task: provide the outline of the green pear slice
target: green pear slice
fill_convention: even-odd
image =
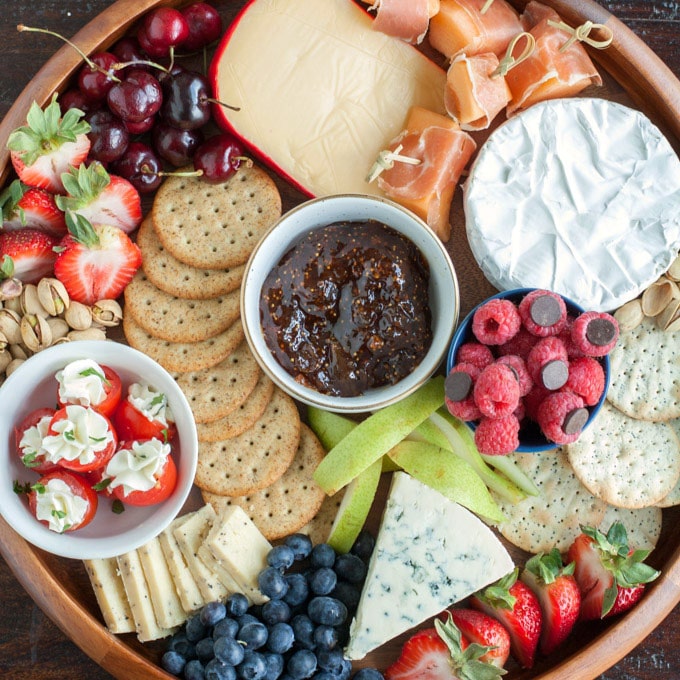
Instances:
[[[357,426],[357,422],[351,419],[329,411],[312,406],[309,406],[307,410],[307,418],[309,425],[316,435],[319,440],[327,451],[334,447]]]

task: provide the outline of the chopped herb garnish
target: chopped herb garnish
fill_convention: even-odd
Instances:
[[[22,461],[25,466],[30,468],[34,467],[39,464],[37,460],[37,452],[32,452],[22,456]]]
[[[125,507],[121,501],[117,499],[113,501],[112,506],[112,512],[116,514],[120,514],[125,511]]]
[[[16,494],[20,494],[29,493],[31,490],[31,486],[30,482],[22,483],[17,480],[14,480],[13,485],[13,490]]]
[[[76,439],[75,435],[73,431],[74,430],[65,430],[63,433],[63,437],[68,441],[75,441]]]
[[[36,483],[32,485],[31,484],[30,489],[35,491],[40,494],[45,493],[46,489],[45,485],[40,483]]]
[[[58,519],[62,519],[66,517],[66,512],[62,510],[54,509],[50,512],[52,516]]]
[[[101,491],[107,488],[112,482],[112,478],[104,478],[99,482],[93,485],[92,489],[96,491]]]
[[[94,375],[99,378],[105,385],[110,386],[110,381],[106,378],[104,374],[99,372],[93,368],[89,368],[79,372],[79,375],[86,377]]]

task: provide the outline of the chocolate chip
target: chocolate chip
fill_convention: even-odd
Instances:
[[[463,401],[470,393],[472,386],[472,379],[470,375],[464,371],[451,371],[445,381],[445,397],[451,401],[456,402]]]
[[[548,361],[541,369],[541,378],[545,389],[554,390],[561,388],[568,381],[568,366],[564,361],[557,359]]]
[[[538,326],[545,327],[549,327],[554,325],[561,319],[562,311],[558,300],[552,296],[545,294],[537,297],[532,301],[530,308],[530,314],[531,318]]]
[[[614,323],[610,320],[606,318],[595,318],[588,322],[586,329],[586,337],[589,342],[594,345],[600,347],[606,346],[614,340],[616,336],[616,329]]]
[[[589,417],[589,411],[583,407],[573,409],[573,410],[567,413],[563,421],[562,428],[565,434],[570,435],[579,433],[585,425]]]

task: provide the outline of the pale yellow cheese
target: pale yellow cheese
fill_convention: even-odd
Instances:
[[[229,572],[245,593],[252,597],[254,592],[258,592],[258,575],[267,565],[267,555],[272,547],[256,526],[241,507],[236,505],[226,505],[213,525],[212,529],[205,539],[205,545],[219,563]]]
[[[207,504],[193,514],[173,530],[174,535],[190,570],[205,602],[209,602],[226,598],[230,593],[228,589],[198,556],[199,549],[210,530],[217,515],[211,505]]]
[[[212,65],[216,72],[216,99],[238,107],[238,111],[222,111],[236,132],[269,158],[290,177],[312,195],[325,195],[349,192],[379,194],[376,183],[366,183],[366,177],[378,154],[403,128],[409,109],[416,105],[444,114],[445,72],[410,45],[371,29],[371,17],[350,0],[254,0],[236,25],[224,50],[218,53],[219,62]]]
[[[205,602],[196,582],[179,546],[173,531],[191,516],[185,515],[174,520],[159,536],[159,541],[168,567],[174,582],[176,591],[180,599],[182,606],[186,612],[192,612],[198,610]]]
[[[155,616],[148,587],[137,551],[133,550],[116,558],[121,577],[133,617],[138,639],[142,642],[146,642],[166,637],[175,632],[176,628],[167,628],[159,625]]]
[[[106,559],[97,559],[85,560],[84,564],[92,586],[98,604],[102,613],[107,629],[114,634],[126,633],[135,631],[135,624],[125,591],[122,579],[118,571],[118,566],[116,558],[108,558]]]
[[[152,604],[157,621],[160,625],[168,628],[182,624],[187,618],[187,612],[184,610],[158,538],[156,537],[139,548],[137,550],[149,589]]]

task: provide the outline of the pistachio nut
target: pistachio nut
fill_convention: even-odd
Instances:
[[[5,369],[5,374],[8,378],[20,365],[24,363],[25,359],[17,358],[12,359]]]
[[[68,333],[66,337],[70,340],[74,341],[77,340],[106,340],[106,334],[104,330],[97,328],[92,327],[82,330],[73,330]]]
[[[0,374],[4,372],[9,364],[12,360],[12,356],[8,349],[3,349],[0,353]]]
[[[71,301],[70,305],[66,310],[63,317],[71,329],[76,330],[86,330],[90,328],[92,324],[92,312],[90,307],[79,302],[75,301]]]
[[[69,307],[70,299],[67,291],[62,282],[55,278],[45,277],[40,280],[37,285],[37,292],[40,303],[50,316],[57,316],[62,314]]]
[[[92,314],[94,323],[105,327],[114,327],[119,325],[123,317],[123,311],[121,306],[115,299],[104,299],[95,303],[92,308]]]
[[[21,280],[14,278],[8,278],[0,281],[0,301],[10,300],[19,297],[22,291],[23,287]]]
[[[52,334],[51,329],[46,319],[38,315],[26,314],[21,321],[21,331],[23,342],[30,351],[37,352],[48,347],[52,344]]]
[[[6,308],[0,309],[0,332],[2,332],[10,345],[21,342],[21,332],[20,327],[21,317],[16,311]]]
[[[39,315],[44,317],[48,316],[48,312],[44,308],[39,299],[37,288],[36,284],[26,284],[23,288],[22,292],[20,296],[22,314]]]
[[[29,351],[27,347],[21,343],[18,343],[10,345],[9,350],[11,354],[14,359],[21,359],[26,360],[29,355]]]
[[[636,298],[623,305],[613,314],[618,323],[621,332],[627,332],[637,327],[644,320],[645,316],[642,307],[642,303],[640,299]]]
[[[56,344],[59,339],[65,338],[70,330],[70,328],[65,320],[59,317],[50,317],[46,320],[50,328],[52,335],[52,344]]]

